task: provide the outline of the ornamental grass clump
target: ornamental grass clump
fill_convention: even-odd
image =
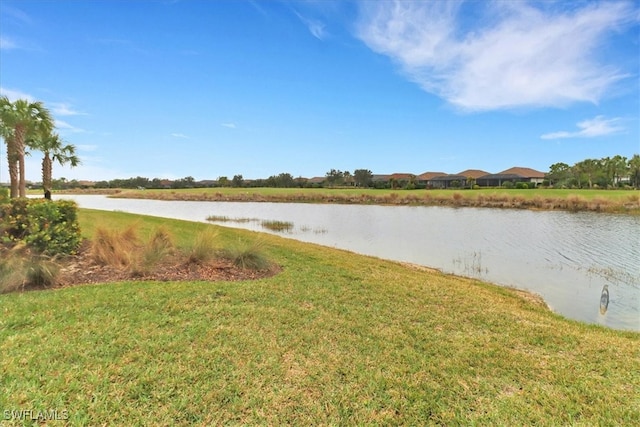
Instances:
[[[144,241],[138,236],[135,225],[130,225],[122,231],[98,228],[95,233],[95,237],[91,243],[91,257],[96,264],[106,265],[127,270],[134,275],[140,276],[148,273],[164,260],[173,254],[174,248],[173,238],[166,228],[161,227],[155,230],[148,241]]]
[[[222,257],[232,261],[235,266],[243,269],[258,270],[265,270],[270,268],[271,264],[264,253],[262,245],[259,241],[249,242],[239,240],[236,244],[223,250],[222,251]]]
[[[25,244],[21,243],[10,249],[4,248],[0,249],[0,293],[4,293],[23,290],[27,288],[48,288],[54,286],[59,273],[60,267],[52,258],[39,254],[33,254]]]
[[[131,225],[122,231],[99,228],[96,230],[94,239],[91,243],[91,256],[94,262],[103,265],[109,265],[115,267],[129,267],[134,261],[135,254],[141,246],[141,242],[137,235],[134,225]]]
[[[160,227],[154,231],[147,244],[143,245],[137,256],[133,257],[134,263],[129,267],[134,275],[143,275],[149,273],[158,265],[173,254],[175,248],[173,236],[165,227]]]
[[[217,248],[216,247],[216,243],[218,239],[218,232],[210,228],[208,228],[203,231],[198,233],[192,242],[184,250],[189,263],[198,264],[202,264],[210,261],[216,257]]]

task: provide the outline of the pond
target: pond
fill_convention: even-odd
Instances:
[[[58,197],[76,200],[80,207],[119,211],[204,222],[210,216],[217,216],[219,225],[262,231],[387,259],[413,263],[439,269],[444,272],[476,278],[501,285],[531,291],[542,296],[551,309],[569,318],[619,329],[640,331],[640,216],[550,211],[502,210],[479,208],[416,207],[357,205],[229,202],[205,202],[111,199],[104,196],[82,195]],[[266,221],[289,222],[277,232],[264,227]]]

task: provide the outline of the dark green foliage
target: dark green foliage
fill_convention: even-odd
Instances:
[[[13,199],[10,204],[3,205],[0,211],[0,236],[5,243],[16,243],[22,241],[30,248],[39,253],[50,255],[66,255],[75,253],[81,243],[81,236],[77,218],[77,208],[75,203],[71,201],[49,201],[42,199],[21,199]]]
[[[5,187],[0,187],[0,204],[3,204],[8,203],[9,199],[9,189]]]

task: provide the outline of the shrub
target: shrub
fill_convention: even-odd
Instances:
[[[528,183],[524,182],[517,182],[515,186],[516,189],[528,189],[530,188]]]
[[[509,181],[502,183],[502,187],[508,189],[512,189],[514,187],[514,183],[510,181]]]
[[[50,201],[42,199],[13,199],[9,204],[3,205],[0,209],[0,232],[2,239],[5,243],[15,243],[22,241],[37,252],[53,256],[73,254],[77,251],[81,241],[81,235],[77,219],[77,207],[74,201]]]
[[[30,201],[27,207],[28,226],[25,241],[27,245],[33,248],[38,252],[50,255],[66,255],[76,253],[81,241],[81,235],[77,219],[77,207],[75,202],[62,200],[53,202],[40,199]]]
[[[4,204],[9,202],[9,189],[5,187],[0,187],[0,204]]]

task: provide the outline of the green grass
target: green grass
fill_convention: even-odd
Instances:
[[[85,235],[91,236],[96,226],[124,228],[133,223],[142,236],[163,225],[183,245],[205,230],[216,229],[218,239],[225,247],[238,241],[259,242],[261,250],[284,268],[279,275],[262,280],[241,282],[129,282],[0,295],[0,410],[56,410],[68,413],[67,425],[213,425],[217,424],[370,425],[631,425],[640,418],[640,335],[565,320],[514,291],[471,280],[264,234],[194,223],[116,213],[81,210],[80,219]],[[22,425],[21,421],[2,420],[6,425]]]

